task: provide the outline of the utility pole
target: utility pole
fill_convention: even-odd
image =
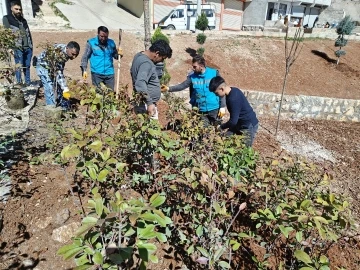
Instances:
[[[198,18],[201,14],[201,6],[202,0],[197,0],[197,14],[196,19],[198,19]]]

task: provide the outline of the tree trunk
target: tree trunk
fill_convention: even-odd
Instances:
[[[284,95],[286,87],[287,81],[287,77],[289,73],[289,69],[290,68],[286,67],[284,79],[283,84],[281,96],[279,107],[278,115],[276,124],[275,137],[277,136],[279,125],[281,112],[283,100]]]
[[[148,0],[143,0],[144,16],[144,26],[145,38],[144,42],[145,50],[148,50],[151,44],[151,36],[150,17],[150,1]]]

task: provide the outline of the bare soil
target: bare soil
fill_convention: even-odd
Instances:
[[[74,265],[73,261],[64,261],[56,255],[56,251],[62,244],[51,239],[53,230],[61,225],[81,221],[80,200],[85,201],[84,195],[71,181],[70,172],[65,172],[55,165],[29,165],[29,155],[35,156],[44,151],[50,132],[43,109],[44,101],[41,93],[35,108],[30,112],[31,118],[29,131],[21,137],[21,147],[9,157],[17,161],[10,170],[14,185],[12,197],[6,204],[0,206],[0,213],[3,217],[3,228],[0,234],[0,269],[35,269],[39,270],[58,269],[71,269]],[[360,142],[358,138],[360,131],[360,123],[352,123],[310,120],[302,121],[281,120],[279,136],[274,136],[275,118],[263,117],[260,120],[260,129],[255,141],[254,147],[262,157],[270,157],[274,151],[286,151],[291,155],[298,154],[308,158],[325,169],[333,172],[335,179],[332,184],[334,190],[349,196],[352,202],[355,217],[360,218],[360,164]],[[232,35],[228,37],[210,35],[205,44],[205,55],[208,65],[218,67],[221,73],[230,83],[243,89],[280,92],[284,70],[284,41],[280,39],[256,38],[249,38]],[[360,43],[351,41],[346,47],[347,55],[341,58],[339,66],[335,65],[333,40],[306,40],[299,58],[292,68],[286,92],[290,94],[301,94],[342,98],[360,99]],[[178,35],[170,37],[173,56],[166,64],[172,77],[170,84],[176,84],[184,80],[191,63],[187,48],[196,49],[195,35]],[[328,254],[332,263],[331,270],[341,266],[348,270],[356,270],[360,268],[359,239],[350,237],[331,247]],[[133,55],[143,49],[142,36],[125,32],[122,45],[125,55],[121,62],[121,83],[131,84],[129,71]],[[87,39],[95,35],[95,32],[64,32],[33,33],[34,42],[66,43],[71,40],[77,40],[83,49]],[[164,246],[160,251],[160,263],[151,269],[174,269],[181,262],[170,254],[169,247]],[[80,79],[80,57],[67,63],[65,73],[73,79]],[[70,213],[67,220],[59,220],[59,213],[67,208]],[[160,115],[164,115],[167,105],[163,102],[159,102]],[[239,261],[240,269],[251,269],[245,261]],[[166,125],[165,118],[161,116],[160,122]],[[35,55],[40,52],[42,48],[35,48]]]

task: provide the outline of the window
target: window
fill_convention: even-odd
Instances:
[[[202,9],[201,12],[206,14],[206,17],[214,17],[214,11],[211,9]]]

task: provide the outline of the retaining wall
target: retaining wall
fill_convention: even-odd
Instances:
[[[283,100],[281,117],[284,117],[294,119],[316,119],[340,121],[346,121],[359,122],[360,118],[360,100],[342,99],[300,95],[285,95]],[[242,90],[250,103],[256,112],[258,116],[265,115],[276,116],[278,113],[280,103],[281,95],[276,93],[256,91]],[[174,94],[187,99],[189,95],[188,91],[182,91]]]

